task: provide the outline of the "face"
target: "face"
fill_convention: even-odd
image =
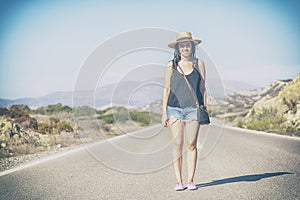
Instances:
[[[179,51],[181,55],[181,56],[188,57],[191,55],[192,51],[192,43],[189,41],[185,42],[180,42],[178,45]]]

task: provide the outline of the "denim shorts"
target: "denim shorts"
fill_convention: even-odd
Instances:
[[[182,108],[176,107],[167,106],[167,115],[168,119],[173,118],[171,117],[178,119],[183,120],[181,121],[186,121],[197,120],[197,108],[193,107]]]

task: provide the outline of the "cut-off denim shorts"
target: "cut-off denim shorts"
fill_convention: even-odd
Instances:
[[[168,119],[173,118],[175,118],[184,121],[188,121],[197,120],[197,108],[191,107],[183,108],[167,106],[167,115]]]

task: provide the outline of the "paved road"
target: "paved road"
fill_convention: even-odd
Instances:
[[[199,151],[198,164],[195,179],[198,187],[197,191],[190,191],[174,192],[175,182],[172,165],[170,165],[171,149],[171,139],[167,130],[156,127],[108,141],[108,140],[58,156],[49,160],[24,169],[5,174],[0,173],[0,199],[140,199],[266,199],[300,199],[300,140],[272,136],[243,131],[236,129],[227,128],[210,125],[201,129],[199,140]],[[184,180],[186,183],[186,166],[184,161]],[[218,137],[219,138],[214,149],[211,151]]]

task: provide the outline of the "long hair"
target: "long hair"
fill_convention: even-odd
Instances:
[[[174,58],[173,58],[175,66],[177,66],[179,61],[181,60],[181,57],[178,45],[178,43],[175,45]],[[192,46],[191,55],[192,60],[196,59],[195,58],[195,55],[196,47],[194,43],[192,42],[191,41]]]

